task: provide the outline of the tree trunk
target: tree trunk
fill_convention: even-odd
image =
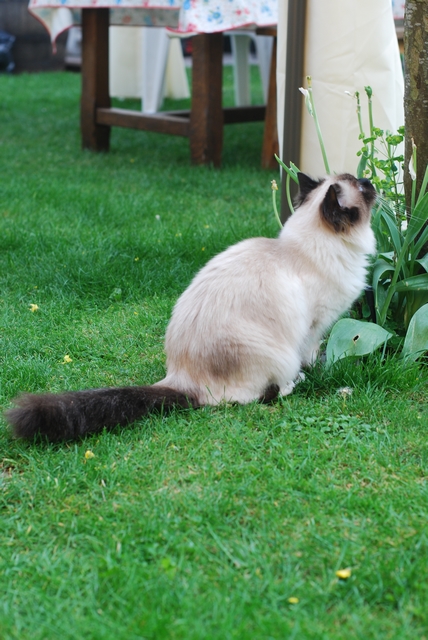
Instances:
[[[407,0],[406,5],[404,27],[405,90],[404,102],[406,135],[405,150],[405,183],[406,201],[409,209],[412,185],[409,170],[409,164],[412,154],[412,139],[417,147],[417,193],[419,193],[425,169],[428,164],[428,0]]]

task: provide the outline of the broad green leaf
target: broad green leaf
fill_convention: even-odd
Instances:
[[[428,252],[424,257],[420,258],[415,262],[419,263],[428,273]]]
[[[364,172],[367,164],[368,158],[368,157],[367,153],[362,153],[357,169],[357,178],[361,178],[364,176]]]
[[[428,304],[424,304],[413,316],[409,324],[403,348],[402,356],[414,360],[428,350]]]
[[[387,261],[383,258],[379,258],[374,264],[373,268],[372,281],[372,286],[374,290],[377,286],[377,285],[383,274],[388,272],[393,273],[395,269],[394,265]]]
[[[390,251],[388,252],[382,252],[377,255],[379,256],[377,257],[382,258],[388,262],[389,264],[394,265],[395,263],[394,259],[395,253],[394,251]]]
[[[420,252],[422,248],[428,240],[428,222],[427,225],[423,230],[417,241],[414,246],[413,251],[413,255],[418,255]]]
[[[384,292],[380,282],[381,279],[384,274],[389,272],[392,275],[394,271],[394,265],[392,265],[383,258],[379,258],[375,263],[373,268],[372,279],[372,287],[374,292],[375,298],[375,302],[376,312],[378,316],[381,312],[385,298]]]
[[[428,220],[428,194],[425,195],[418,203],[413,210],[409,219],[408,223],[408,227],[406,233],[406,238],[409,243],[414,240]]]
[[[398,292],[411,291],[423,291],[428,290],[428,273],[427,273],[407,278],[396,283],[394,290]]]
[[[381,215],[383,203],[379,204],[379,202],[376,207],[374,209],[372,213],[372,224],[378,225]]]
[[[403,244],[403,239],[399,232],[397,228],[395,217],[391,210],[385,207],[382,207],[382,219],[387,226],[396,253],[399,254],[402,248]]]
[[[417,202],[418,205],[420,201],[421,201],[425,194],[428,184],[428,164],[425,170],[424,176],[421,187]]]
[[[327,345],[326,356],[328,365],[344,357],[351,356],[362,356],[371,353],[384,344],[391,336],[393,335],[378,325],[373,323],[368,323],[357,320],[346,318],[338,321],[333,327]]]

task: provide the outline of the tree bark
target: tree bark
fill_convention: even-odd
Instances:
[[[419,191],[427,164],[428,166],[428,0],[407,0],[406,5],[404,27],[405,90],[404,102],[406,138],[405,145],[405,170],[404,175],[406,200],[409,211],[412,182],[409,172],[409,164],[412,154],[412,139],[417,147],[417,194]]]

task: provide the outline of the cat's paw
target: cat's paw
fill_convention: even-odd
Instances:
[[[287,383],[280,389],[280,394],[281,396],[285,396],[291,394],[297,384],[305,380],[307,378],[306,377],[303,371],[300,371],[294,380]]]
[[[282,396],[286,396],[290,394],[291,394],[294,389],[295,385],[295,382],[291,381],[290,381],[280,389],[280,395]]]

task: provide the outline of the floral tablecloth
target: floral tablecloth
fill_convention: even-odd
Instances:
[[[392,0],[393,11],[394,17],[397,20],[404,19],[405,5],[405,0]]]
[[[252,26],[268,26],[277,24],[277,0],[29,0],[29,11],[42,22],[51,35],[53,43],[62,31],[76,24],[80,24],[81,8],[110,8],[110,23],[118,25],[158,26],[165,26],[179,33],[208,33]]]

